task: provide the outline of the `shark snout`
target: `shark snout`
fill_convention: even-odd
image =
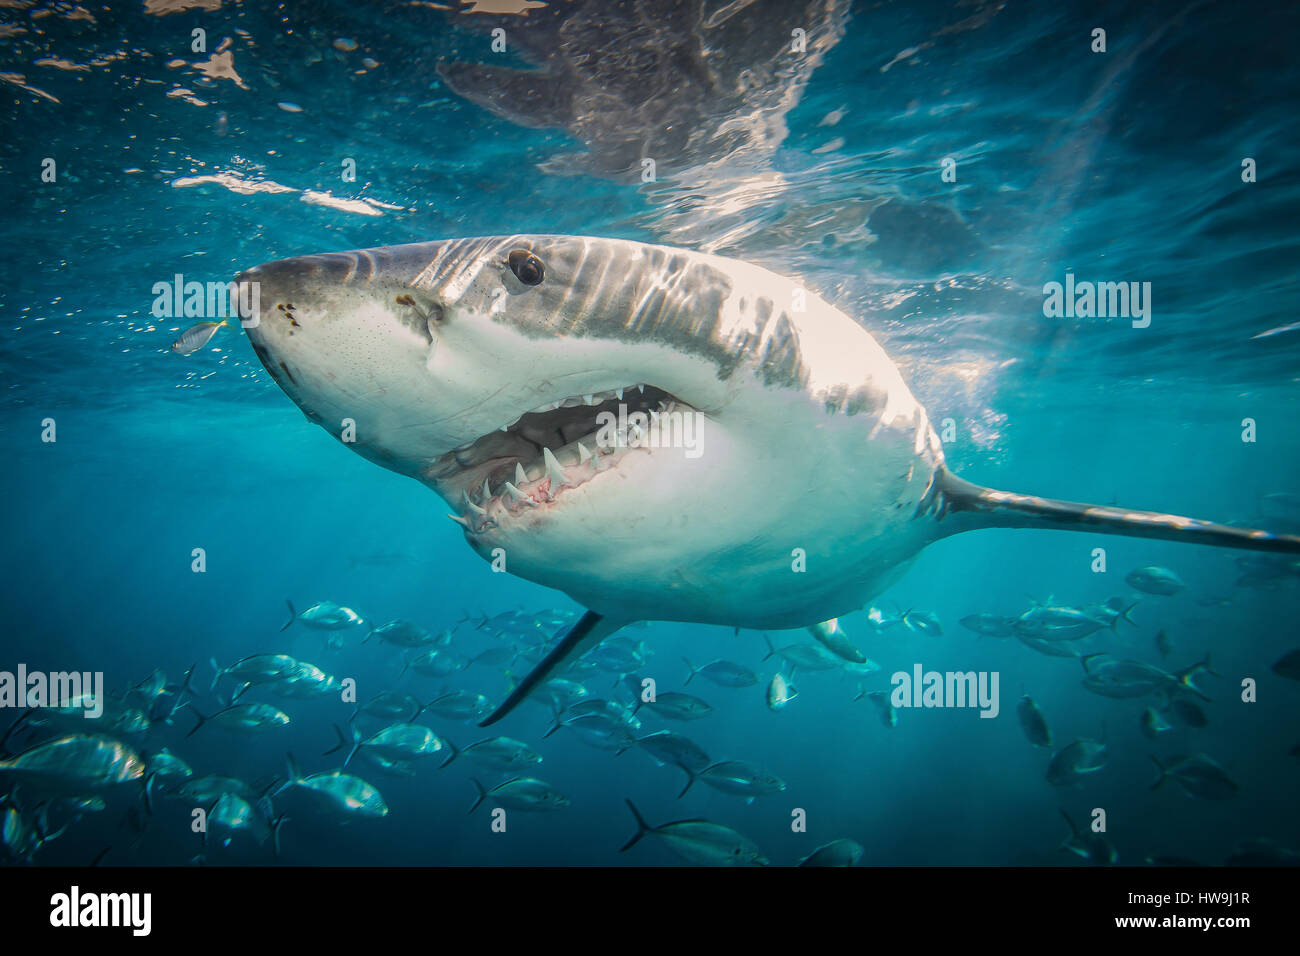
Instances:
[[[242,317],[242,324],[257,357],[275,382],[315,421],[328,421],[335,427],[345,419],[369,422],[362,442],[397,449],[394,455],[404,461],[412,456],[402,436],[382,436],[376,420],[421,414],[405,411],[404,404],[427,408],[432,380],[428,365],[434,343],[434,329],[443,323],[444,310],[441,300],[430,291],[410,285],[423,266],[415,256],[399,257],[389,250],[378,249],[295,257],[268,262],[240,272],[236,281],[256,287],[254,315]],[[418,451],[423,452],[429,442],[421,440]]]
[[[362,254],[350,252],[308,255],[277,260],[259,265],[241,273],[241,277],[289,291],[296,287],[305,288],[314,285],[345,285],[355,280],[372,278],[372,270],[367,269]]]
[[[320,261],[335,258],[327,256],[304,256],[275,261],[253,267],[238,274],[236,281],[241,287],[250,289],[252,294],[245,297],[247,307],[241,310],[241,324],[260,361],[280,386],[291,395],[296,395],[300,383],[292,362],[294,339],[305,327],[300,318],[314,300],[323,278],[326,283],[339,281],[346,273],[346,267]]]

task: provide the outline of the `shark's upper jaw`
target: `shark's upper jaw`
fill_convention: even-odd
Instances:
[[[420,476],[459,512],[453,516],[471,536],[491,536],[492,532],[525,513],[534,519],[555,503],[605,473],[621,467],[630,455],[653,453],[648,439],[661,423],[696,411],[672,394],[653,385],[639,384],[565,397],[534,408],[493,431],[436,459]]]

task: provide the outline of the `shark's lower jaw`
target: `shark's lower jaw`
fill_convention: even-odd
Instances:
[[[422,478],[458,511],[452,517],[472,540],[481,539],[525,516],[534,520],[600,476],[627,466],[623,463],[652,451],[650,438],[666,415],[695,414],[695,410],[667,391],[654,386],[641,384],[570,397],[543,405],[432,462]]]

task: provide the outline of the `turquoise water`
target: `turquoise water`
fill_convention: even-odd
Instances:
[[[510,684],[500,668],[478,665],[442,680],[402,672],[403,653],[350,631],[339,649],[299,625],[281,634],[285,602],[337,601],[378,622],[408,618],[472,654],[500,640],[462,617],[577,607],[566,596],[489,571],[426,488],[351,456],[288,401],[236,329],[186,358],[169,347],[189,323],[150,315],[155,282],[221,280],[276,257],[459,236],[532,232],[608,236],[677,244],[756,262],[806,282],[878,337],[934,421],[954,420],[947,459],[965,478],[999,487],[1294,531],[1298,438],[1295,223],[1300,215],[1294,8],[1273,5],[765,4],[759,0],[709,32],[699,25],[719,4],[679,21],[654,2],[626,21],[592,3],[554,4],[523,17],[452,13],[429,5],[298,3],[150,13],[138,3],[0,10],[3,373],[4,635],[0,669],[97,670],[119,691],[161,668],[174,683],[194,663],[200,713],[221,706],[206,690],[213,668],[253,653],[288,653],[359,682],[361,699],[395,689],[427,701],[446,688],[502,699]],[[511,815],[507,835],[492,833],[470,780],[501,781],[460,761],[395,778],[360,760],[356,772],[383,791],[389,816],[346,823],[292,792],[274,798],[284,863],[661,864],[675,859],[651,840],[618,854],[635,827],[622,799],[631,796],[651,823],[701,816],[745,833],[773,863],[792,864],[831,839],[855,839],[875,864],[1082,864],[1057,846],[1068,835],[1060,810],[1080,821],[1104,807],[1121,864],[1166,854],[1219,864],[1244,840],[1298,850],[1296,685],[1269,670],[1295,643],[1295,575],[1239,585],[1241,553],[1111,537],[1106,575],[1092,573],[1090,536],[988,530],[935,544],[876,606],[933,612],[943,634],[874,628],[862,612],[841,623],[881,670],[871,674],[795,673],[799,698],[774,714],[762,694],[776,669],[758,632],[658,622],[636,631],[662,689],[681,690],[690,660],[732,659],[758,671],[761,684],[737,690],[690,682],[714,713],[685,725],[642,711],[642,730],[687,732],[716,760],[744,760],[783,778],[788,789],[752,802],[697,784],[678,801],[683,774],[636,751],[615,756],[557,732],[536,702],[488,733],[429,713],[421,721],[460,747],[497,731],[530,743],[545,759],[535,772],[571,799],[561,812]],[[1133,593],[1123,577],[1143,564],[1172,567],[1188,586],[1175,597],[1144,596],[1129,623],[1090,639],[1086,649],[1179,669],[1212,654],[1205,728],[1177,727],[1153,742],[1138,732],[1139,714],[1158,699],[1110,700],[1082,689],[1080,664],[962,628],[969,613],[1019,614],[1049,595],[1075,607]],[[143,825],[138,787],[122,787],[34,856],[37,863],[152,863],[274,863],[276,856],[247,832],[199,844],[186,800],[161,794]],[[193,726],[187,709],[127,741],[143,752],[169,746],[196,770],[269,786],[291,750],[309,772],[339,766],[326,751],[350,711],[324,700],[280,702],[293,722],[243,739]],[[927,669],[1000,673],[1001,717],[982,721],[970,710],[902,711],[889,729],[857,690],[877,691],[919,661]],[[1042,286],[1078,278],[1152,283],[1152,323],[1044,318]],[[1060,745],[1105,734],[1111,759],[1077,788],[1054,788],[1043,777],[1051,752],[1029,746],[1014,715],[1022,692],[1038,701]],[[1208,753],[1240,786],[1232,800],[1189,799],[1150,764],[1180,753]],[[444,66],[548,64],[546,83]],[[808,23],[808,51],[796,62],[785,51],[790,24]],[[585,680],[593,696],[627,696],[604,671]],[[1107,53],[1090,52],[1092,28],[1107,29]],[[656,182],[642,183],[639,158],[656,158]],[[1259,681],[1258,702],[1239,701],[1244,678]],[[808,833],[791,832],[793,809],[807,810]],[[506,29],[507,51],[491,52],[491,29]],[[1160,629],[1175,641],[1167,660],[1154,646]],[[191,572],[192,548],[206,550],[206,573]],[[16,750],[43,739],[24,731],[6,742]],[[206,30],[206,52],[191,51],[193,28]],[[722,42],[708,73],[698,51]],[[1242,442],[1242,419],[1255,420],[1257,441]],[[791,632],[771,635],[778,647],[808,639]]]

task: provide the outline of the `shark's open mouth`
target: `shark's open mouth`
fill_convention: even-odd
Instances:
[[[461,514],[452,516],[471,534],[478,535],[500,526],[503,520],[527,510],[546,507],[567,492],[614,468],[630,453],[648,450],[647,434],[666,413],[694,411],[673,395],[654,386],[639,384],[609,391],[572,396],[537,407],[492,432],[435,460],[423,475]]]

